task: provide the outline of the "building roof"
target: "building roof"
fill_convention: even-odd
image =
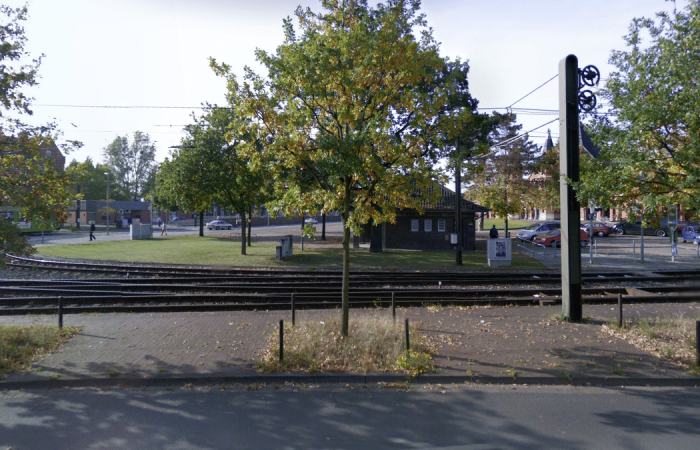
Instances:
[[[580,144],[586,152],[594,158],[597,159],[600,153],[601,149],[594,144],[590,136],[586,131],[583,125],[580,125]]]
[[[439,185],[440,190],[438,199],[432,203],[424,202],[421,206],[427,211],[455,211],[455,193],[443,185]],[[467,200],[463,199],[461,201],[461,212],[488,212],[490,209]]]
[[[110,209],[117,210],[132,210],[143,211],[149,209],[149,202],[131,201],[122,201],[110,200],[109,205]],[[96,211],[106,207],[107,206],[107,202],[103,200],[81,200],[81,209],[85,211]],[[74,203],[68,210],[76,210],[76,205]]]

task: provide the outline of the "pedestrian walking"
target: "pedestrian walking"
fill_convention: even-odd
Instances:
[[[89,240],[92,241],[92,240],[96,240],[96,238],[93,233],[94,233],[95,229],[95,224],[93,223],[95,222],[91,223],[90,228]]]
[[[167,225],[164,221],[162,224],[162,228],[161,235],[162,237],[163,235],[167,236]]]

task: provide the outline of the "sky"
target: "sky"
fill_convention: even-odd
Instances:
[[[65,139],[82,141],[83,147],[66,155],[66,160],[104,162],[103,149],[118,136],[132,137],[135,131],[147,132],[156,144],[156,161],[163,161],[184,136],[183,126],[193,122],[192,114],[199,114],[202,103],[225,105],[225,82],[209,69],[209,57],[228,64],[239,77],[246,65],[264,75],[264,69],[254,60],[256,47],[272,53],[283,40],[282,19],[292,16],[298,5],[321,11],[320,0],[29,0],[29,18],[24,24],[28,50],[33,57],[45,54],[40,69],[39,86],[24,91],[33,97],[33,116],[24,120],[38,125],[55,119]],[[470,62],[470,91],[484,113],[512,106],[524,131],[534,130],[529,135],[535,144],[542,146],[549,128],[556,143],[558,135],[558,79],[540,86],[558,74],[559,62],[571,53],[577,56],[580,68],[593,63],[605,79],[613,69],[607,62],[613,50],[624,50],[624,38],[634,17],[654,17],[657,11],[673,12],[673,1],[652,0],[422,0],[422,10],[440,46],[441,55]],[[4,5],[21,6],[25,1],[4,0]],[[546,110],[551,112],[526,113],[516,108]],[[675,8],[684,8],[689,0],[676,0]]]

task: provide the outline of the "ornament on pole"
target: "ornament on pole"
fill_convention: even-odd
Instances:
[[[578,97],[578,101],[579,111],[585,113],[591,112],[595,108],[597,101],[595,94],[591,90],[587,89],[583,90],[585,86],[594,86],[598,84],[600,79],[600,72],[594,65],[588,65],[582,69],[578,69],[578,88],[579,92]]]

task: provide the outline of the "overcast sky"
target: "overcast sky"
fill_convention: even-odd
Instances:
[[[204,102],[224,104],[225,85],[208,67],[208,57],[230,64],[238,75],[246,64],[261,72],[253,54],[256,47],[272,52],[283,40],[282,19],[292,15],[297,5],[321,10],[318,0],[29,0],[29,19],[25,23],[28,50],[35,56],[46,54],[40,70],[40,86],[28,92],[35,98],[33,123],[43,123],[54,117],[66,139],[81,140],[85,147],[66,156],[68,160],[103,162],[103,149],[118,136],[131,135],[138,130],[148,133],[156,143],[158,162],[170,154],[169,146],[177,145],[183,136],[182,127],[191,122],[191,114]],[[577,55],[580,67],[593,63],[605,78],[612,68],[607,63],[612,49],[624,49],[623,37],[634,17],[653,17],[657,11],[673,11],[674,2],[655,0],[424,0],[422,7],[443,55],[470,61],[470,91],[486,112],[505,107],[557,110],[558,106],[557,79],[521,101],[515,102],[557,74],[559,61],[569,54]],[[517,114],[526,132],[557,118],[557,114]],[[535,144],[542,145],[548,127],[556,141],[559,126],[556,121],[530,134]],[[25,1],[5,0],[4,5],[19,6]],[[687,6],[687,0],[677,0],[677,9]]]

